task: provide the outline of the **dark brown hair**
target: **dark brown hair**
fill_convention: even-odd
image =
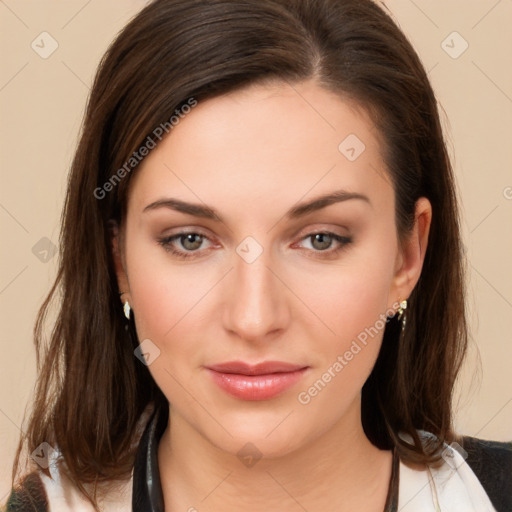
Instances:
[[[424,196],[432,203],[433,215],[428,247],[420,280],[409,298],[406,330],[402,336],[397,319],[387,323],[379,359],[363,389],[362,412],[363,425],[368,438],[379,448],[397,447],[403,462],[434,462],[439,460],[441,443],[453,439],[451,402],[454,383],[466,349],[467,337],[464,298],[464,271],[454,179],[440,125],[437,102],[424,69],[413,48],[385,10],[370,0],[156,0],[144,8],[124,29],[109,48],[98,69],[88,103],[80,139],[71,170],[62,221],[60,263],[57,279],[40,311],[35,328],[39,373],[32,414],[19,448],[13,474],[14,481],[24,445],[30,453],[43,441],[60,448],[70,477],[81,490],[82,484],[126,477],[134,465],[136,425],[147,405],[164,406],[168,404],[145,367],[133,356],[137,341],[133,320],[127,326],[121,307],[111,253],[110,221],[122,223],[126,212],[127,189],[136,168],[113,178],[150,135],[193,98],[198,102],[254,84],[272,81],[294,83],[310,79],[367,109],[380,133],[384,156],[396,197],[396,226],[402,241],[413,226],[416,200]],[[48,309],[57,299],[59,308],[57,320],[47,341],[43,334]],[[428,430],[438,438],[428,449],[423,447],[415,429]],[[398,431],[411,435],[413,445],[398,437]],[[108,180],[116,185],[98,198]]]

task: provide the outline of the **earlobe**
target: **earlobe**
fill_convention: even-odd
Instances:
[[[402,245],[398,259],[400,263],[397,269],[394,279],[394,296],[390,298],[395,301],[399,298],[406,299],[410,296],[420,277],[427,249],[432,215],[432,208],[430,202],[427,198],[422,197],[416,202],[414,226],[406,241]]]

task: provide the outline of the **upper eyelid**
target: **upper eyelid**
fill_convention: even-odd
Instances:
[[[337,233],[335,228],[326,226],[322,227],[323,226],[315,228],[303,228],[299,230],[294,230],[295,234],[291,235],[286,235],[286,238],[294,238],[298,236],[305,236],[309,234],[322,233],[331,233],[339,235],[344,236],[339,233]],[[198,234],[210,238],[212,237],[204,229],[200,227],[193,227],[187,228],[182,227],[174,228],[178,230],[167,235],[163,235],[162,237],[166,238],[179,235],[190,234]],[[337,226],[348,231],[349,231],[349,228],[345,226]]]
[[[348,239],[352,242],[353,237],[352,232],[348,227],[338,225],[337,228],[326,226],[322,226],[315,228],[307,227],[309,228],[302,229],[295,233],[290,239],[294,240],[292,245],[299,243],[301,243],[316,234],[327,234],[333,237],[333,246],[341,243],[336,237]],[[314,251],[319,253],[323,251],[321,251]],[[329,251],[325,251],[326,253]]]
[[[199,235],[208,240],[212,240],[212,237],[203,230],[199,228],[179,228],[178,227],[179,231],[173,232],[159,236],[158,239],[161,240],[177,239],[181,236],[185,236],[190,234],[194,234]]]
[[[298,229],[293,229],[293,235],[288,234],[292,230],[287,230],[285,237],[289,239],[295,238],[301,236],[305,236],[318,233],[330,233],[342,236],[350,236],[351,231],[348,226],[341,225],[337,225],[336,228],[328,225],[333,223],[318,223],[321,227],[312,228],[310,227]],[[179,230],[170,234],[161,236],[161,238],[168,238],[179,235],[190,234],[198,234],[210,239],[213,237],[206,233],[210,230],[200,227],[193,226],[187,227],[181,227],[173,228]],[[336,233],[336,229],[342,229],[347,231],[347,234]],[[214,235],[213,238],[217,238]]]
[[[352,235],[344,235],[336,233],[331,231],[322,230],[320,231],[308,232],[307,234],[299,237],[298,241],[293,243],[294,246],[304,241],[309,239],[313,236],[317,234],[327,234],[333,238],[333,244],[342,246],[353,241]],[[313,251],[320,253],[324,252],[327,253],[332,251],[329,249],[325,251]],[[344,239],[343,243],[340,239]]]
[[[213,243],[212,238],[208,235],[204,233],[199,230],[186,230],[182,231],[161,237],[160,240],[170,240],[168,241],[175,240],[173,241],[181,239],[180,238],[190,234],[193,234],[201,236],[202,238],[207,240]]]
[[[349,226],[341,224],[338,224],[338,221],[332,221],[328,222],[308,222],[306,227],[297,229],[297,227],[287,227],[283,233],[285,238],[289,239],[297,237],[302,233],[305,233],[301,236],[306,236],[310,234],[319,233],[332,233],[337,235],[344,236],[335,231],[341,229],[351,232]],[[180,234],[195,233],[200,234],[209,238],[213,237],[217,238],[215,234],[210,236],[211,228],[193,224],[183,225],[171,228],[169,225],[169,231],[179,230],[172,234],[166,235],[164,237],[173,236],[176,234]],[[308,227],[315,224],[321,227],[314,228]],[[231,233],[233,231],[228,228]]]
[[[210,238],[198,232],[194,231],[182,231],[177,233],[160,237],[157,240],[158,244],[167,252],[171,252],[175,253],[178,257],[180,256],[183,258],[189,258],[200,257],[203,252],[211,248],[212,247],[202,248],[190,251],[182,247],[178,248],[176,247],[176,243],[180,238],[189,234],[196,234],[203,237],[205,239],[210,240]]]

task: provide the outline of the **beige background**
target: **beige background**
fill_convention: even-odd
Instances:
[[[1,164],[0,217],[1,246],[0,303],[2,352],[0,378],[0,502],[9,489],[10,466],[26,403],[30,398],[35,379],[35,355],[32,343],[32,329],[36,313],[54,278],[57,258],[45,251],[58,241],[60,211],[63,202],[66,178],[92,77],[101,56],[116,33],[146,3],[139,0],[0,0],[0,29],[2,60],[0,72],[0,142]],[[468,277],[470,292],[468,303],[473,340],[473,347],[459,386],[456,421],[459,431],[469,435],[500,440],[512,440],[512,269],[512,68],[510,64],[512,55],[512,0],[388,0],[386,4],[421,56],[446,115],[444,119],[462,198],[464,235],[470,271]],[[46,30],[58,44],[57,50],[45,60],[31,48],[32,41],[40,53],[51,48],[50,36],[39,36]],[[482,375],[476,369],[476,347],[481,354]]]

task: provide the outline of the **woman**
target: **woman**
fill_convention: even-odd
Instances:
[[[443,139],[434,95],[418,56],[388,15],[373,2],[357,0],[272,0],[256,1],[157,0],[146,7],[119,35],[102,62],[93,87],[69,181],[61,238],[62,259],[57,279],[35,325],[42,363],[33,414],[17,455],[26,447],[36,465],[11,495],[6,510],[232,510],[499,511],[511,509],[512,445],[459,436],[452,427],[451,396],[467,343],[463,264],[454,181]],[[41,341],[45,312],[59,292],[60,312],[47,349]]]

